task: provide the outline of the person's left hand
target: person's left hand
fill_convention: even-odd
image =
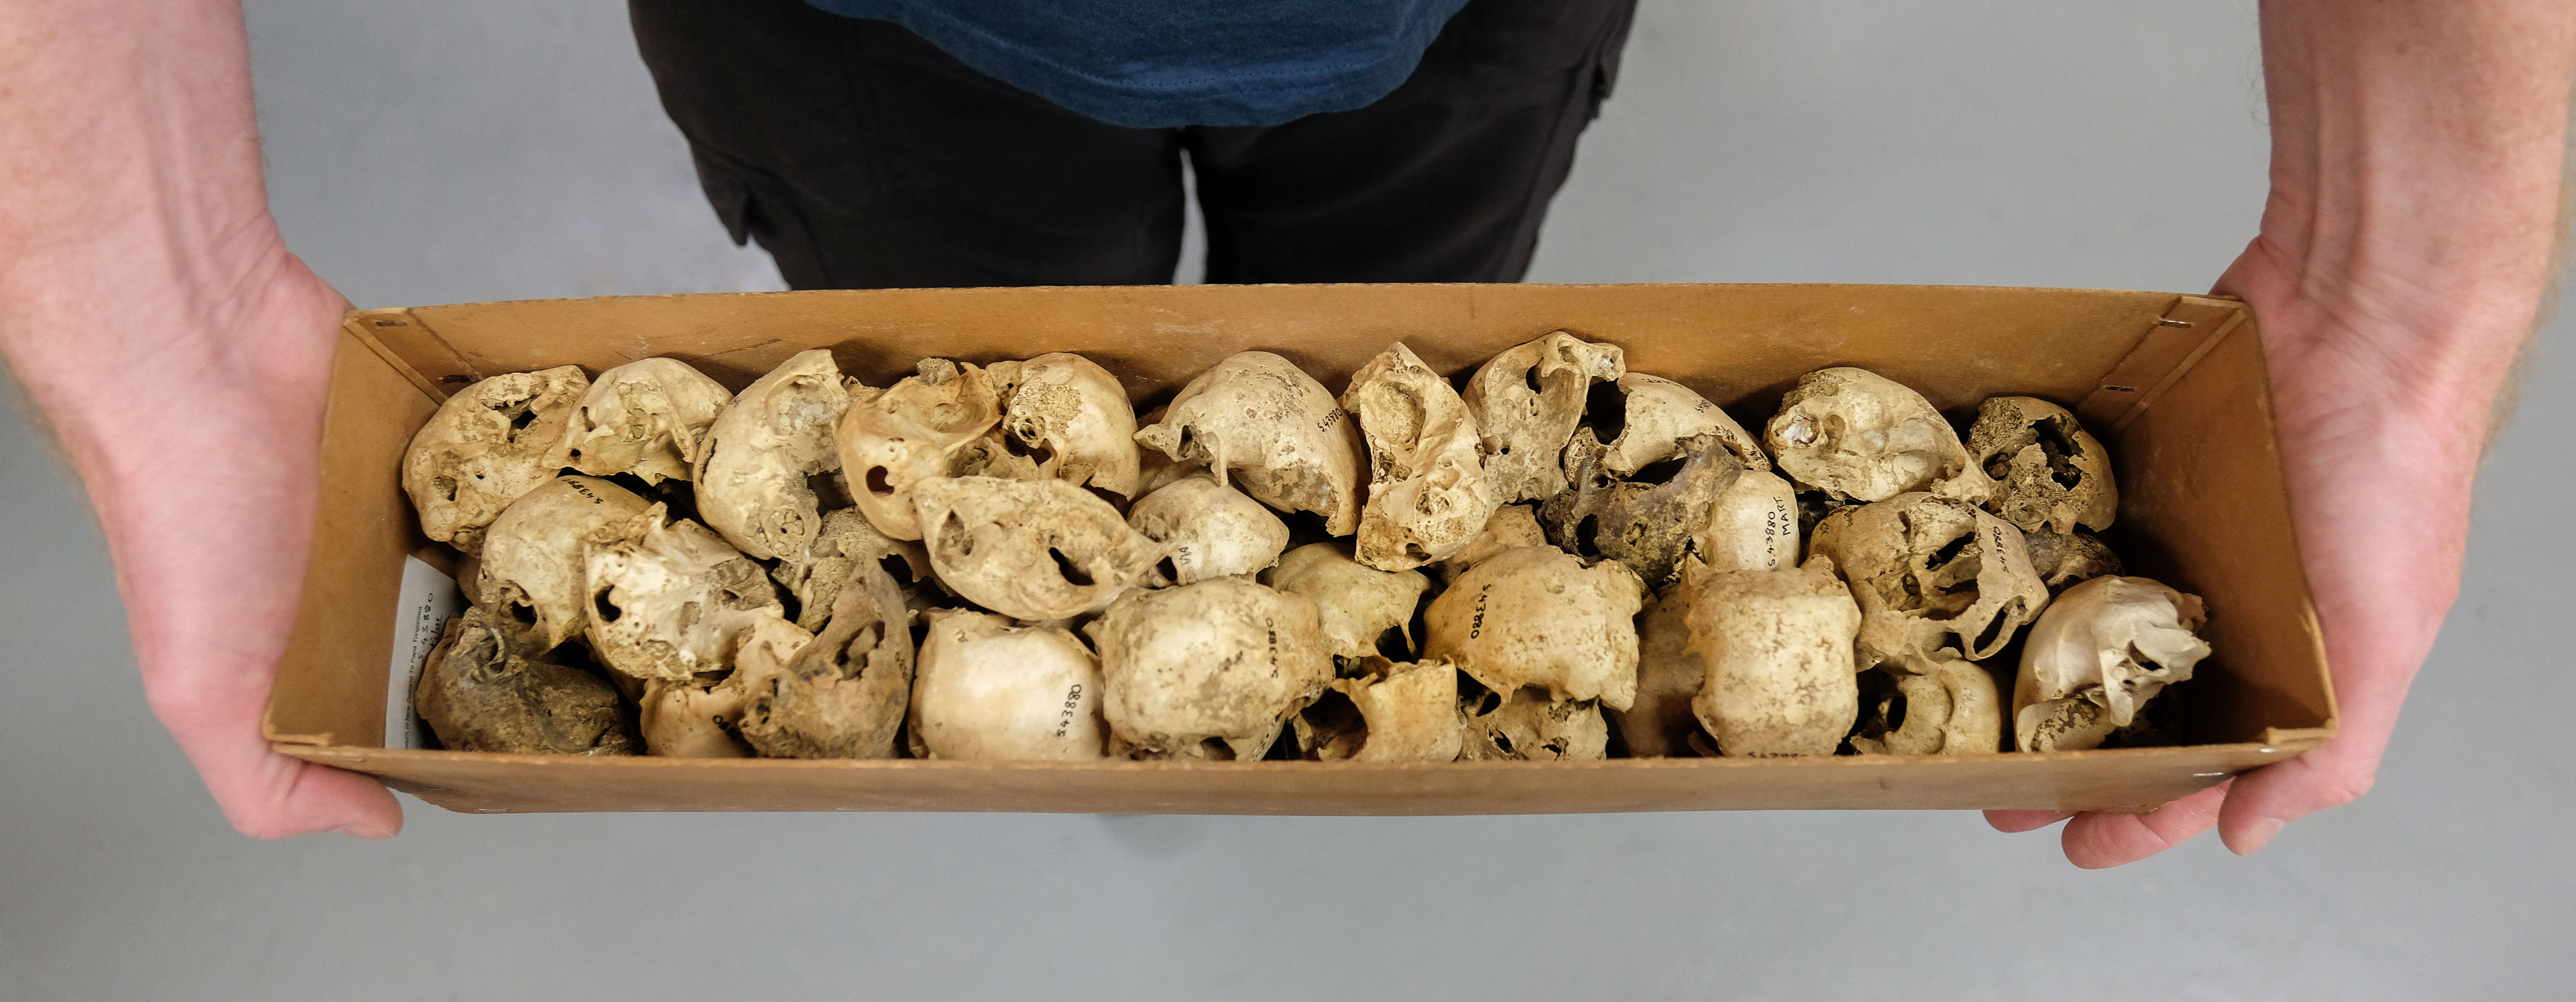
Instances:
[[[2412,303],[2413,296],[2341,291],[2354,302],[2324,302],[2309,294],[2293,279],[2307,263],[2300,248],[2258,237],[2213,290],[2247,300],[2261,329],[2272,383],[2272,401],[2299,546],[2323,636],[2338,705],[2339,732],[2323,747],[2219,784],[2146,813],[1987,811],[1987,820],[2002,832],[2025,832],[2072,817],[2062,839],[2068,860],[2087,868],[2115,866],[2153,855],[2216,826],[2233,852],[2251,854],[2294,819],[2354,800],[2369,790],[2407,691],[2458,591],[2475,466],[2488,430],[2492,391],[2445,388],[2419,364],[2410,348],[2454,325],[2528,324],[2528,315],[2483,317],[2455,302]]]

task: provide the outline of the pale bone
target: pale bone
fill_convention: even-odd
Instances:
[[[2053,594],[2060,594],[2074,584],[2097,577],[2120,574],[2123,566],[2116,554],[2098,538],[2081,531],[2062,535],[2043,528],[2025,533],[2025,542],[2034,570]]]
[[[1103,714],[1112,731],[1112,752],[1140,758],[1228,758],[1247,761],[1261,759],[1289,718],[1322,693],[1334,674],[1314,604],[1301,596],[1284,594],[1241,578],[1220,578],[1175,588],[1128,593],[1086,628],[1100,651],[1104,682]]]
[[[424,668],[414,695],[416,709],[445,749],[453,751],[606,756],[643,754],[644,744],[624,715],[617,692],[606,682],[580,669],[525,657],[513,651],[493,616],[482,608],[472,608],[450,620]]]
[[[1329,535],[1352,535],[1360,518],[1359,482],[1362,446],[1359,433],[1323,386],[1283,357],[1267,352],[1247,351],[1229,357],[1185,385],[1166,408],[1165,420],[1142,428],[1135,438],[1177,462],[1205,464],[1221,483],[1237,484],[1245,493],[1281,511],[1309,511],[1323,516]]]
[[[1948,497],[1984,502],[1994,487],[1972,460],[1950,424],[1917,391],[1860,368],[1837,367],[1806,373],[1786,396],[1766,427],[1766,444],[1779,467],[1799,484],[1825,492],[1836,500],[1881,501],[1906,492],[1931,490]]]
[[[1104,608],[1123,591],[1139,583],[1163,555],[1163,547],[1132,529],[1111,505],[1086,489],[1058,480],[1013,481],[979,477],[932,477],[916,483],[911,491],[919,523],[927,533],[924,542],[937,577],[955,594],[985,608],[1028,622],[1067,618]]]
[[[1199,462],[1184,462],[1175,460],[1157,449],[1140,447],[1137,497],[1141,498],[1182,479],[1201,474],[1209,474],[1206,464]],[[1164,416],[1168,410],[1168,406],[1156,408],[1139,418],[1139,428],[1163,423]]]
[[[1341,405],[1358,420],[1370,458],[1370,483],[1357,530],[1355,551],[1358,562],[1385,571],[1405,570],[1448,557],[1481,533],[1500,502],[1484,478],[1480,439],[1475,421],[1450,384],[1399,342],[1360,368],[1341,398]]]
[[[1819,556],[1794,569],[1713,573],[1700,578],[1687,621],[1692,647],[1708,671],[1692,707],[1721,753],[1730,756],[1833,755],[1858,716],[1858,697],[1853,642],[1861,626],[1861,613],[1826,557]]]
[[[743,739],[763,757],[815,759],[889,759],[899,756],[897,738],[909,704],[915,664],[910,613],[894,577],[874,560],[848,564],[827,623],[805,643],[803,630],[779,622],[768,623],[737,656],[737,680],[745,693],[739,728]]]
[[[1326,744],[1321,750],[1323,759],[1388,762],[1445,762],[1457,759],[1462,750],[1463,731],[1457,705],[1457,671],[1445,661],[1398,663],[1371,655],[1360,676],[1333,680],[1329,685],[1353,703],[1365,724],[1355,751],[1346,743]]]
[[[1288,527],[1266,506],[1203,473],[1172,481],[1137,500],[1128,511],[1127,523],[1146,538],[1164,546],[1166,555],[1144,582],[1153,587],[1195,583],[1209,578],[1256,573],[1277,563],[1291,536]]]
[[[771,576],[799,600],[798,626],[810,632],[819,631],[831,614],[842,584],[850,577],[852,564],[862,562],[882,564],[889,559],[899,560],[906,572],[896,584],[917,600],[923,590],[935,587],[935,578],[925,549],[917,542],[891,540],[875,529],[859,510],[852,506],[825,513],[818,533],[803,552],[784,557]]]
[[[974,448],[999,449],[999,441],[987,438],[1001,420],[999,393],[980,367],[935,358],[919,361],[916,375],[904,378],[871,399],[848,408],[837,434],[840,463],[850,482],[855,503],[882,534],[897,540],[923,539],[912,492],[922,480],[958,473],[958,454]]]
[[[1531,692],[1520,692],[1486,714],[1463,716],[1460,761],[1605,759],[1609,729],[1598,700],[1546,700]]]
[[[1594,388],[1589,397],[1604,404],[1602,389],[1615,391],[1619,417],[1612,422],[1599,415],[1587,415],[1591,420],[1616,427],[1596,427],[1596,436],[1609,435],[1602,464],[1614,477],[1627,478],[1649,465],[1673,457],[1686,439],[1711,434],[1749,470],[1770,470],[1771,462],[1753,436],[1724,411],[1694,391],[1674,381],[1639,372],[1627,372],[1605,388]]]
[[[1604,466],[1604,453],[1589,427],[1578,429],[1564,452],[1570,488],[1545,501],[1539,509],[1539,520],[1557,546],[1586,556],[1613,559],[1627,566],[1652,588],[1667,588],[1677,579],[1683,559],[1699,536],[1706,533],[1717,501],[1741,476],[1745,468],[1715,435],[1700,435],[1684,441],[1680,447],[1681,467],[1662,482],[1616,479]]]
[[[1381,571],[1354,561],[1347,543],[1332,541],[1306,545],[1284,554],[1270,578],[1270,585],[1280,591],[1305,596],[1317,605],[1327,648],[1336,657],[1355,659],[1380,654],[1379,641],[1388,631],[1397,632],[1408,652],[1414,648],[1409,624],[1430,581],[1418,571]]]
[[[1452,582],[1474,565],[1501,553],[1516,548],[1549,545],[1536,514],[1535,506],[1527,504],[1507,504],[1499,507],[1481,532],[1466,545],[1435,566],[1443,580]]]
[[[1630,708],[1608,714],[1634,757],[1687,757],[1692,755],[1687,738],[1701,729],[1692,703],[1705,682],[1707,669],[1698,651],[1691,649],[1688,616],[1696,590],[1684,585],[1647,598],[1638,619],[1639,647],[1638,691]]]
[[[998,363],[991,369],[1011,384],[1003,398],[1000,430],[1024,450],[1046,454],[1037,467],[1038,475],[1107,491],[1125,499],[1139,496],[1139,455],[1135,434],[1138,427],[1130,400],[1120,382],[1104,368],[1077,354],[1049,353],[1018,362]]]
[[[2195,666],[2210,654],[2210,646],[2195,634],[2207,619],[2202,600],[2146,578],[2105,576],[2072,586],[2039,618],[2024,649],[2014,696],[2016,744],[2023,751],[2080,749],[2098,746],[2111,730],[2134,724],[2137,711],[2169,684],[2190,680]]]
[[[827,350],[816,349],[799,353],[749,385],[711,424],[696,469],[695,498],[701,518],[741,552],[757,559],[775,559],[804,551],[821,526],[820,504],[807,478],[841,469],[833,432],[850,402],[852,391]]]
[[[1982,403],[1966,444],[1975,465],[1997,483],[1993,495],[2000,516],[2028,532],[2045,528],[2058,533],[2072,533],[2078,525],[2095,530],[2108,529],[2117,514],[2117,490],[2108,454],[2071,413],[2053,403],[2030,397],[1992,397]]]
[[[569,418],[590,384],[577,365],[485,378],[451,395],[413,436],[406,450],[400,483],[416,507],[424,534],[471,554],[481,550],[484,529],[516,498],[553,478],[563,464],[562,448]]]
[[[1850,743],[1860,754],[1926,755],[1955,755],[2001,751],[2002,710],[1995,682],[1985,668],[1970,661],[1939,662],[1928,674],[1880,673],[1892,681],[1892,691],[1882,694]],[[1901,699],[1904,708],[1902,723],[1891,730],[1887,721]]]
[[[1899,670],[1923,674],[1938,660],[1987,660],[2004,649],[2049,603],[2049,593],[2033,568],[2019,529],[1971,504],[1916,492],[1865,506],[1843,509],[1820,523],[1810,539],[1810,552],[1834,558],[1864,614],[1858,645],[1864,666],[1890,665]]]
[[[609,369],[593,380],[568,422],[565,443],[566,464],[582,473],[602,477],[629,472],[651,485],[667,479],[690,480],[713,423],[734,398],[721,384],[683,362],[666,358],[645,358]]]
[[[664,505],[656,504],[632,521],[620,540],[586,548],[586,632],[594,652],[610,667],[642,680],[679,680],[729,669],[735,652],[763,618],[783,618],[784,610],[765,571],[708,529],[688,520],[669,521]]]
[[[1783,477],[1768,469],[1746,469],[1714,500],[1704,527],[1690,538],[1691,551],[1710,571],[1773,570],[1796,566],[1800,555],[1800,523],[1794,489]]]
[[[945,475],[955,477],[979,476],[1028,481],[1049,479],[1035,459],[1017,452],[997,427],[949,452]]]
[[[1364,745],[1368,736],[1366,719],[1351,699],[1336,688],[1319,694],[1317,699],[1289,718],[1287,732],[1281,739],[1283,743],[1293,742],[1299,758],[1316,761],[1348,760]],[[1457,711],[1452,707],[1449,712],[1454,719]]]
[[[1467,569],[1427,610],[1423,659],[1448,659],[1491,691],[1510,697],[1524,687],[1544,688],[1552,702],[1598,700],[1613,709],[1629,709],[1637,692],[1638,641],[1633,620],[1645,590],[1637,576],[1617,561],[1602,561],[1588,568],[1577,558],[1549,546],[1511,549]]]
[[[1101,709],[1103,682],[1097,657],[1072,633],[1055,626],[1014,626],[1006,616],[961,610],[933,612],[921,651],[910,711],[910,735],[918,757],[953,760],[1092,760],[1104,757],[1107,730]]]
[[[640,730],[649,755],[677,758],[752,758],[753,752],[737,734],[745,691],[729,678],[719,682],[690,678],[674,680],[657,678],[646,682],[639,700]]]
[[[1485,473],[1490,489],[1501,503],[1552,497],[1567,487],[1559,459],[1583,414],[1590,384],[1618,379],[1626,372],[1623,352],[1617,345],[1584,342],[1561,331],[1507,350],[1486,361],[1472,376],[1461,396],[1477,423],[1485,458]]]
[[[635,518],[649,509],[648,502],[608,480],[567,475],[537,487],[514,502],[486,529],[484,549],[475,573],[462,579],[474,604],[493,613],[495,625],[510,637],[514,649],[533,656],[553,649],[585,630],[589,597],[585,547],[619,540]]]

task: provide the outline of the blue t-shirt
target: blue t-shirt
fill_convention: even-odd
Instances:
[[[1356,109],[1383,97],[1406,79],[1445,23],[1467,0],[841,0],[807,0],[811,5],[841,15],[898,22],[974,69],[1073,110],[1115,125],[1145,128],[1196,125],[1243,126],[1274,125],[1313,113]]]

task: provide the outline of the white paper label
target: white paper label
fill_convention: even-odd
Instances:
[[[416,749],[424,747],[423,728],[412,698],[427,659],[439,641],[448,620],[464,610],[465,602],[453,578],[415,557],[406,557],[395,621],[386,707],[385,747],[391,749]]]

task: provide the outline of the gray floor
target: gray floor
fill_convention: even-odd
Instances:
[[[2576,874],[2565,855],[2576,760],[2556,710],[2576,694],[2546,623],[2565,623],[2576,542],[2552,502],[2572,486],[2570,372],[2546,356],[2486,471],[2467,586],[2370,798],[2292,827],[2259,857],[2238,861],[2208,837],[2152,861],[2100,874],[2068,868],[2050,835],[1997,836],[1970,814],[1779,814],[1391,820],[938,816],[457,816],[413,802],[407,834],[386,845],[327,838],[261,844],[232,835],[145,709],[103,550],[75,489],[23,425],[0,422],[0,633],[15,697],[0,712],[0,999],[1027,998],[1580,997],[2501,998],[2561,996]],[[2201,289],[2249,236],[2262,193],[2264,147],[2249,4],[1647,2],[1619,94],[1594,130],[1545,234],[1536,280],[1829,280]],[[766,260],[726,244],[608,0],[331,3],[252,0],[276,208],[295,247],[362,305],[776,287]]]

